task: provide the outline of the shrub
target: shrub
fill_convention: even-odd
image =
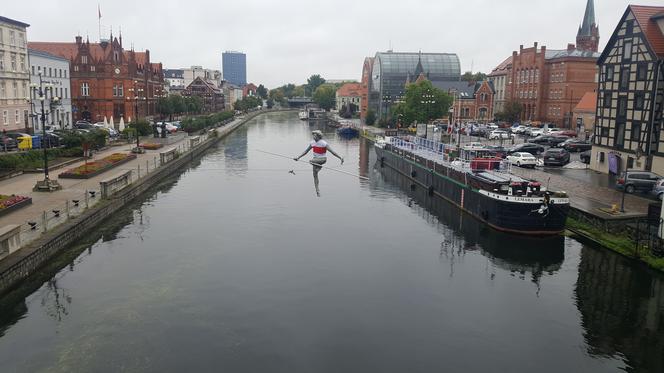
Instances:
[[[214,126],[218,124],[234,117],[234,112],[230,111],[223,111],[223,112],[192,118],[188,118],[182,121],[182,129],[189,133],[195,132]]]
[[[137,120],[137,121],[129,124],[125,130],[130,129],[133,131],[137,128],[138,128],[139,134],[141,136],[145,136],[150,135],[153,133],[153,129],[152,125],[148,122],[144,120]]]
[[[0,156],[0,169],[9,170],[22,170],[39,168],[43,166],[43,150],[36,149],[24,152]],[[65,148],[59,148],[47,149],[47,158],[50,161],[56,158],[71,157],[79,157],[83,155],[83,151],[81,147]]]

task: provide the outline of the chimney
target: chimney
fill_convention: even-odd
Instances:
[[[538,42],[534,42],[534,48],[536,52],[538,46]]]
[[[575,44],[569,43],[568,42],[567,49],[569,51],[573,51],[575,48]]]
[[[76,43],[76,44],[80,46],[82,43],[82,36],[77,36],[75,37]]]

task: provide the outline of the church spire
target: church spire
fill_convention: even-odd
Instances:
[[[587,0],[587,2],[583,20],[581,26],[579,27],[576,39],[576,45],[577,49],[582,50],[596,52],[598,51],[599,37],[599,30],[596,23],[594,5],[594,0]]]
[[[592,28],[596,26],[594,6],[594,0],[588,0],[587,3],[583,21],[578,33],[578,36],[592,36]]]
[[[419,75],[424,73],[423,67],[421,61],[421,50],[418,55],[418,63],[417,63],[415,71],[413,75],[416,77],[419,77]]]

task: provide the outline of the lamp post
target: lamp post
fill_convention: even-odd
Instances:
[[[46,143],[47,136],[46,131],[46,121],[47,115],[51,115],[51,111],[45,110],[45,101],[50,98],[50,106],[58,105],[60,98],[53,94],[53,85],[49,83],[44,83],[42,79],[42,74],[39,72],[39,84],[34,83],[30,84],[32,94],[28,101],[30,102],[33,115],[39,116],[42,128],[42,140],[41,145],[43,150],[44,172],[44,180],[37,182],[32,191],[39,191],[50,192],[62,189],[61,185],[55,180],[50,180],[49,176],[48,161],[48,157]],[[41,110],[37,112],[31,98],[32,97],[40,101]]]
[[[426,109],[425,132],[425,138],[429,139],[428,138],[428,126],[430,119],[430,105],[436,103],[434,96],[429,89],[427,89],[425,94],[422,95],[421,99],[421,103],[425,105]]]

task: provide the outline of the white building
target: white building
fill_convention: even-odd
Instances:
[[[71,128],[72,122],[72,111],[70,85],[70,66],[68,60],[45,52],[29,49],[28,52],[30,64],[30,79],[31,87],[39,88],[41,78],[41,84],[52,86],[52,92],[48,92],[47,99],[44,103],[44,111],[51,111],[45,123],[55,128],[60,129]],[[30,97],[34,104],[32,114],[37,114],[41,112],[41,103],[37,98],[39,93],[31,89]],[[35,131],[41,131],[41,118],[37,115],[31,115],[31,124]],[[50,99],[55,95],[59,98],[58,103]]]
[[[22,130],[24,132],[29,132],[28,123],[29,106],[26,99],[29,94],[29,74],[26,30],[29,25],[24,23],[0,16],[0,131]]]
[[[182,69],[184,82],[184,86],[188,87],[195,79],[200,77],[201,79],[215,83],[215,87],[219,88],[222,78],[221,70],[204,69],[202,66],[191,66],[190,68]]]

